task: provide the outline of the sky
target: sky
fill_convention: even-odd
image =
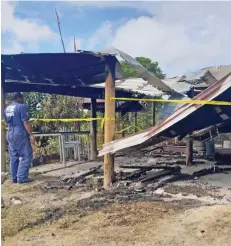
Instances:
[[[65,46],[67,52],[74,52],[73,40],[75,36],[77,49],[98,51],[103,48],[113,46],[125,52],[134,57],[143,56],[158,62],[162,70],[169,77],[175,76],[206,67],[230,64],[231,56],[231,30],[230,26],[231,20],[231,2],[135,2],[113,1],[73,2],[69,1],[61,2],[20,1],[8,2],[3,1],[1,5],[2,21],[2,42],[1,47],[2,53],[13,54],[22,52],[26,53],[63,52],[57,25],[55,10],[56,8],[60,19]]]

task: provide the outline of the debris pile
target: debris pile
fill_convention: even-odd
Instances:
[[[48,183],[42,188],[46,190],[49,189],[54,189],[61,188],[69,190],[70,188],[81,186],[81,184],[84,184],[89,177],[89,176],[98,173],[96,172],[100,172],[101,165],[96,166],[98,167],[91,168],[88,170],[84,172],[80,173],[76,173],[72,175],[66,175],[61,177],[59,181],[51,182]]]
[[[141,166],[137,165],[133,166],[129,165],[126,166],[121,164],[120,168],[125,169],[136,169],[129,173],[124,173],[121,171],[118,176],[119,176],[119,180],[124,181],[124,180],[139,184],[137,191],[143,192],[145,187],[148,189],[155,190],[175,181],[192,180],[197,179],[197,178],[205,175],[209,175],[217,173],[225,173],[231,171],[231,167],[223,168],[216,166],[209,168],[202,169],[191,174],[186,174],[181,172],[181,167],[179,166],[171,167],[173,166],[163,166],[159,165],[151,166]],[[139,188],[142,187],[142,189]]]
[[[146,165],[140,165],[136,163],[135,165],[129,164],[124,164],[119,166],[119,171],[115,173],[116,181],[113,185],[113,187],[127,187],[135,192],[154,191],[162,187],[174,182],[178,181],[195,180],[199,177],[206,175],[209,175],[217,173],[223,173],[231,171],[231,167],[222,168],[222,167],[214,165],[214,162],[209,168],[205,168],[190,174],[182,172],[181,166],[177,165],[180,161],[175,158],[174,163],[169,163],[166,159],[165,162],[169,164],[164,164],[156,159],[152,159],[148,161]],[[83,172],[70,175],[64,175],[57,181],[46,183],[45,190],[52,189],[70,189],[80,187],[89,187],[99,191],[102,189],[103,181],[103,174],[102,165],[99,165]],[[201,160],[197,163],[203,163]]]

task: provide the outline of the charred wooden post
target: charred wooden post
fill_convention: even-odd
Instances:
[[[152,102],[152,125],[155,126],[156,120],[156,106],[155,102]]]
[[[188,139],[187,141],[186,148],[186,165],[192,165],[193,163],[193,141],[192,139]]]
[[[105,128],[104,127],[104,123],[103,123],[101,132],[100,137],[101,135],[100,142],[102,143],[102,147],[104,143],[104,137],[105,133],[104,135]],[[104,118],[105,116],[104,112],[102,117]],[[101,124],[102,124],[102,123],[101,122]]]
[[[137,112],[135,112],[134,115],[134,132],[137,133]]]
[[[91,160],[96,160],[97,158],[97,122],[96,120],[92,120],[90,124],[90,146],[91,154],[90,156]],[[92,118],[96,118],[96,99],[91,99],[91,116]]]
[[[115,138],[115,100],[110,99],[111,97],[115,97],[115,78],[114,74],[115,66],[108,66],[108,73],[107,78],[105,84],[105,125],[104,142],[105,144],[110,142],[114,140]],[[114,155],[112,154],[108,154],[104,155],[104,186],[107,187],[111,185],[114,180]]]
[[[122,130],[125,128],[124,121],[122,121]],[[126,137],[125,136],[125,131],[122,131],[122,138]],[[121,120],[123,116],[122,113],[122,112],[120,113],[121,115]]]
[[[1,125],[1,171],[4,172],[6,171],[6,131],[5,126],[2,122]],[[5,79],[4,66],[2,66],[2,70],[1,91],[1,118],[4,119],[5,100],[4,85]]]

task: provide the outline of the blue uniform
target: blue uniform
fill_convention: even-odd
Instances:
[[[7,139],[9,144],[10,164],[10,169],[11,177],[13,182],[17,182],[19,183],[28,181],[29,169],[33,159],[33,155],[32,148],[30,141],[29,135],[24,126],[24,122],[29,120],[29,116],[26,107],[22,104],[14,102],[6,108],[4,114],[4,118],[6,123],[8,127]],[[19,157],[21,159],[19,162]]]

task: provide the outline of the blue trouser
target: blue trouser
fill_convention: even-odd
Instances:
[[[33,157],[33,153],[32,148],[28,134],[15,134],[8,132],[9,151],[10,159],[10,169],[11,177],[13,182],[19,182],[17,183],[28,181],[29,169],[32,163]],[[19,158],[21,158],[20,162]]]

